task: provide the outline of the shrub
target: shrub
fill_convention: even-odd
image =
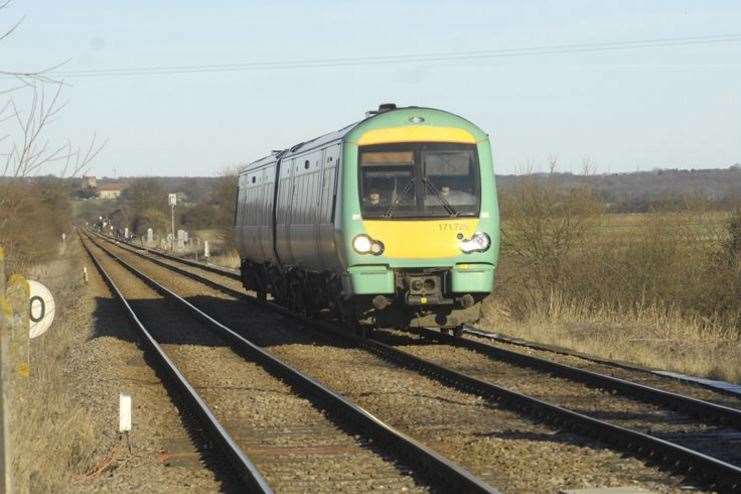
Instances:
[[[199,204],[189,209],[182,215],[181,222],[186,228],[192,230],[213,228],[215,224],[219,212],[216,206],[208,204]]]
[[[565,191],[544,180],[529,180],[502,196],[502,250],[495,298],[506,305],[507,311],[517,318],[554,317],[556,311],[566,310],[581,317],[606,313],[638,315],[645,311],[654,314],[680,314],[709,328],[739,331],[741,327],[741,213],[736,212],[723,222],[723,213],[709,211],[701,201],[687,201],[675,204],[672,211],[629,215],[609,215],[588,188],[577,188]]]
[[[541,181],[533,179],[520,184],[501,196],[503,218],[502,235],[502,255],[507,265],[504,283],[511,294],[518,294],[510,301],[516,311],[525,311],[527,306],[543,302],[552,291],[565,289],[574,273],[570,262],[577,249],[582,247],[585,239],[593,229],[601,205],[586,187],[566,191],[559,189],[551,180]]]
[[[72,214],[68,188],[59,179],[48,179],[32,181],[28,179],[15,178],[6,180],[0,184],[0,243],[6,252],[9,272],[25,272],[29,264],[47,261],[58,252],[62,233],[71,234]]]
[[[148,229],[151,228],[156,232],[167,232],[170,228],[170,218],[162,210],[151,208],[142,211],[135,214],[132,224],[132,231],[138,235],[145,235]]]

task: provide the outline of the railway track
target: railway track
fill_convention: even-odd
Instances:
[[[556,346],[537,343],[481,329],[468,324],[463,330],[464,334],[478,341],[484,341],[502,348],[517,349],[520,353],[525,352],[531,355],[541,355],[546,358],[584,369],[620,378],[627,376],[643,384],[689,390],[690,394],[717,399],[718,395],[726,395],[736,399],[720,400],[741,405],[741,385],[732,385],[708,379],[699,379],[674,373],[647,368],[625,362],[606,359]],[[708,390],[707,392],[697,391],[698,388]]]
[[[398,365],[424,374],[455,388],[483,396],[492,401],[517,410],[532,417],[540,418],[559,426],[576,430],[581,434],[587,434],[631,454],[669,465],[675,470],[687,473],[694,478],[702,478],[710,484],[725,490],[740,489],[741,470],[737,466],[696,450],[651,434],[620,426],[537,399],[485,381],[483,376],[449,369],[450,362],[432,362],[377,341],[357,339],[343,334],[342,338],[349,338],[354,344]],[[670,408],[679,409],[697,415],[704,421],[719,421],[737,426],[738,410],[659,390],[622,380],[609,379],[541,362],[536,364],[530,359],[519,359],[487,345],[449,338],[436,332],[421,332],[425,340],[433,340],[447,345],[462,346],[487,356],[510,362],[514,365],[527,366],[568,378],[575,382],[602,388]],[[200,270],[206,270],[232,280],[239,279],[235,272],[212,266],[204,266],[193,261],[186,261],[154,251],[148,255],[137,252],[153,262],[214,287],[231,291],[233,295],[244,295],[237,290],[161,259],[165,259]],[[337,331],[331,324],[314,322],[326,330]],[[698,436],[697,445],[713,435],[705,434],[704,439]],[[273,308],[285,314],[285,310],[279,307]]]
[[[741,431],[741,409],[733,407],[741,405],[741,400],[733,398],[722,400],[730,405],[715,403],[621,378],[584,369],[536,356],[518,352],[466,338],[456,338],[436,331],[422,329],[413,331],[420,336],[449,346],[468,349],[492,359],[509,363],[524,368],[539,370],[553,375],[625,396],[656,404],[692,415],[703,422],[726,425]]]
[[[424,359],[482,380],[491,379],[494,375],[499,385],[561,406],[616,425],[646,433],[718,459],[737,467],[741,465],[741,410],[668,391],[524,354],[513,352],[474,341],[456,338],[436,331],[420,330],[412,333],[385,330],[377,332],[375,338],[405,350]],[[739,405],[738,400],[722,397],[723,401]]]
[[[219,448],[247,489],[253,492],[272,492],[272,486],[281,491],[364,491],[375,488],[410,491],[444,490],[453,488],[465,492],[498,492],[494,488],[444,457],[394,429],[355,404],[248,341],[94,242],[83,241],[83,245],[101,274],[119,299],[139,331],[147,349],[165,373],[168,383],[175,386],[210,438]],[[261,406],[250,401],[249,395],[270,390],[276,395]],[[219,381],[225,376],[208,376],[197,366],[206,366],[229,375],[228,382]],[[114,271],[120,281],[128,274],[128,287],[138,283],[138,288],[120,289],[109,272]],[[181,368],[188,368],[188,375],[198,376],[199,385],[190,384]],[[169,325],[172,331],[157,335],[156,325]],[[243,400],[230,403],[225,396],[241,393]],[[204,338],[205,328],[218,333],[218,337]],[[199,347],[183,354],[185,343]],[[250,423],[249,416],[262,418],[257,425]],[[227,344],[232,355],[224,359],[224,348]],[[100,252],[111,257],[109,261],[100,259]],[[222,422],[230,424],[231,435]],[[162,297],[156,300],[152,292],[156,292]],[[246,411],[242,408],[245,404],[253,406]],[[248,383],[239,382],[240,374]],[[191,313],[183,317],[183,308]]]

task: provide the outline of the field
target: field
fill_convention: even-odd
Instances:
[[[739,249],[739,213],[715,211],[696,203],[675,211],[629,214],[605,214],[603,205],[586,191],[582,194],[560,195],[542,185],[531,184],[503,198],[503,243],[495,293],[486,300],[483,326],[508,334],[545,343],[554,344],[613,359],[629,361],[648,366],[741,383],[741,253]]]

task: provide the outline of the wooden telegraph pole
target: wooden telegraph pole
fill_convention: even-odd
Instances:
[[[6,383],[5,363],[7,359],[7,352],[9,328],[6,319],[6,315],[12,313],[8,303],[5,299],[6,283],[4,250],[0,246],[0,476],[0,493],[9,493],[11,490],[11,483],[6,466],[9,464],[8,457],[9,450],[6,432],[8,432],[7,421],[8,414],[7,409]]]
[[[29,284],[22,275],[12,275],[6,280],[4,252],[0,246],[0,401],[0,449],[0,473],[2,477],[0,491],[9,494],[16,492],[28,492],[28,482],[15,476],[13,461],[14,456],[12,431],[13,419],[19,416],[25,405],[29,373]]]

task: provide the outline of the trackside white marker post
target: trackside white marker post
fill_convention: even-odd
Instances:
[[[176,236],[175,227],[175,221],[174,210],[177,203],[177,194],[170,193],[168,196],[168,201],[171,208],[171,233],[172,235],[170,247],[171,253],[174,253],[175,240]]]
[[[205,257],[207,261],[210,256],[209,245],[208,241],[204,241],[204,257]]]
[[[129,451],[131,454],[131,446],[129,438],[129,434],[132,429],[132,399],[131,395],[123,393],[119,393],[119,433],[125,434]]]
[[[123,393],[119,393],[119,432],[123,433],[126,432],[130,432],[132,427],[132,400],[131,395]]]

